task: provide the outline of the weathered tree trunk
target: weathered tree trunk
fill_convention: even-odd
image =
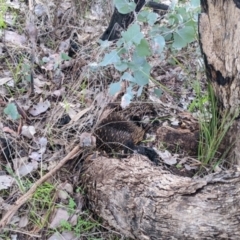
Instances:
[[[232,117],[239,112],[240,102],[240,16],[240,0],[227,0],[229,1],[221,0],[216,1],[214,0],[201,0],[202,10],[203,11],[199,19],[199,31],[200,41],[205,63],[207,75],[212,84],[216,96],[218,101],[219,110],[220,114],[224,115],[224,112],[229,111],[232,113]],[[240,123],[237,119],[227,135],[229,145],[235,144],[229,155],[230,162],[240,164]]]
[[[105,158],[89,159],[85,162],[85,171],[83,177],[84,184],[87,190],[90,205],[94,211],[111,225],[125,235],[134,239],[239,239],[240,233],[240,169],[230,170],[229,171],[194,179],[177,176],[165,171],[153,165],[143,157],[137,156],[122,160]],[[239,109],[240,97],[240,19],[240,0],[201,0],[202,9],[203,11],[199,19],[199,26],[200,40],[208,77],[212,84],[218,100],[220,113],[229,110],[234,114]],[[240,140],[239,136],[240,124],[237,120],[230,133],[236,142],[233,150],[235,162],[240,160]]]
[[[240,171],[232,171],[208,176],[202,179],[194,179],[176,176],[164,171],[150,163],[141,156],[123,160],[104,158],[104,157],[93,160],[88,160],[85,165],[86,169],[84,179],[91,208],[112,226],[127,236],[136,239],[227,239],[239,239],[240,233]]]

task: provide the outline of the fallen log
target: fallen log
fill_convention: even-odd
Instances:
[[[240,169],[213,174],[202,178],[194,178],[182,177],[174,175],[155,166],[144,157],[139,155],[136,155],[128,159],[118,159],[101,157],[94,159],[88,158],[84,165],[85,170],[82,178],[87,194],[90,208],[99,216],[100,216],[111,226],[115,228],[128,237],[135,239],[167,239],[171,238],[182,239],[238,239],[240,235]]]

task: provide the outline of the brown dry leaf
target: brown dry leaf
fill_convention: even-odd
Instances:
[[[47,144],[48,143],[47,138],[43,137],[40,138],[36,140],[38,141],[35,141],[38,145],[40,148],[38,152],[42,154],[45,153]]]
[[[41,154],[38,152],[34,151],[30,153],[32,154],[29,155],[29,158],[33,160],[38,161],[38,162],[42,160],[42,154]]]
[[[29,221],[28,216],[26,213],[25,215],[21,216],[20,220],[19,221],[18,227],[21,228],[23,228],[27,226]]]
[[[34,116],[36,116],[47,111],[51,104],[49,104],[51,103],[47,100],[43,102],[39,102],[36,106],[35,104],[29,111],[30,114]]]
[[[9,133],[13,136],[17,137],[18,136],[17,132],[16,132],[8,127],[3,127],[2,131],[3,129],[3,132],[8,133]]]
[[[194,170],[198,168],[198,166],[192,166],[188,164],[184,164],[185,169],[189,171],[192,170]]]
[[[25,126],[25,124],[22,128],[21,134],[26,137],[30,139],[31,139],[33,138],[35,133],[36,133],[35,127],[31,126]]]
[[[4,175],[0,176],[0,190],[5,189],[7,189],[12,186],[12,185],[15,181],[15,179],[9,175]]]
[[[37,17],[41,17],[43,15],[47,13],[46,7],[42,4],[36,4],[35,8],[34,9],[34,13]]]
[[[75,193],[75,197],[74,198],[77,205],[77,208],[76,208],[80,213],[82,211],[84,204],[85,200],[84,202],[85,197],[80,193]]]
[[[85,32],[88,33],[92,33],[96,32],[96,28],[93,26],[86,26],[84,29]]]
[[[59,184],[57,188],[62,190],[66,190],[69,194],[73,194],[73,185],[69,183],[65,182],[60,184]]]
[[[32,44],[35,44],[37,40],[38,35],[38,31],[36,27],[33,23],[32,21],[28,21],[26,25],[26,28],[25,29],[27,33]]]
[[[55,53],[53,54],[52,54],[48,57],[43,57],[42,61],[43,60],[45,62],[47,63],[41,67],[47,71],[51,71],[56,69],[56,65],[57,67],[61,62],[61,58],[60,54],[56,53]]]
[[[73,233],[75,232],[65,231],[60,234],[59,232],[55,232],[50,238],[47,239],[49,240],[75,240],[80,239]]]
[[[67,52],[70,46],[70,39],[68,39],[66,40],[61,42],[59,47],[59,51],[62,52]]]
[[[33,161],[26,164],[23,164],[21,167],[16,170],[16,174],[19,176],[25,176],[34,171],[38,169],[38,163],[37,161]]]
[[[38,78],[34,78],[34,85],[40,88],[41,88],[47,85],[48,86],[52,84],[48,81],[45,81],[41,80],[37,77]]]
[[[15,32],[9,31],[6,30],[4,36],[4,40],[6,43],[7,44],[11,44],[19,46],[24,46],[22,45],[26,44],[26,37],[23,35],[19,35],[19,34]]]
[[[1,78],[0,79],[0,85],[4,85],[4,84],[8,83],[8,82],[13,80],[12,77],[3,77]]]
[[[92,106],[89,107],[84,109],[78,113],[73,117],[72,118],[71,122],[76,122],[77,121],[85,114],[90,110],[91,110]]]
[[[65,200],[69,198],[69,194],[65,191],[63,190],[59,190],[57,193],[58,198],[62,200]]]
[[[70,216],[67,210],[62,208],[57,208],[59,209],[55,209],[55,215],[52,220],[49,227],[51,228],[55,228],[54,229],[60,226],[60,225],[62,221],[63,220],[68,221],[68,220]]]
[[[68,10],[70,7],[71,9],[72,3],[71,1],[62,1],[60,4],[60,6],[64,12]]]
[[[172,155],[169,151],[165,150],[166,151],[157,151],[158,154],[165,163],[169,165],[173,165],[177,163],[177,157]]]
[[[52,94],[53,95],[57,97],[58,97],[62,96],[65,92],[65,88],[63,86],[63,88],[53,91]]]
[[[22,157],[20,158],[15,158],[13,161],[13,167],[15,171],[21,167],[23,165],[28,163],[28,157]]]
[[[96,144],[96,139],[93,135],[92,137],[92,134],[85,132],[81,134],[79,138],[80,138],[80,146],[83,147],[95,146]]]
[[[20,9],[20,2],[16,0],[12,1],[13,0],[7,0],[6,2],[9,7],[16,9]]]
[[[34,92],[38,94],[41,94],[43,91],[44,90],[35,85],[34,88]]]

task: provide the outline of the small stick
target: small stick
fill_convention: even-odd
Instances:
[[[28,201],[32,196],[36,190],[38,186],[39,186],[44,182],[50,177],[58,171],[65,163],[76,156],[77,153],[78,155],[80,148],[80,146],[77,146],[61,160],[58,165],[46,174],[36,182],[33,185],[26,193],[17,200],[10,210],[8,210],[6,214],[3,217],[0,222],[0,227],[4,227],[7,223],[8,224],[12,217],[22,205]]]

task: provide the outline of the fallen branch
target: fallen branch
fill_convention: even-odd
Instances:
[[[121,159],[91,156],[85,159],[82,168],[84,171],[81,176],[82,187],[86,190],[88,201],[88,205],[97,215],[103,219],[105,223],[114,228],[126,237],[139,240],[162,239],[239,239],[240,233],[240,226],[239,222],[240,210],[240,169],[237,168],[208,175],[202,178],[198,177],[191,178],[174,175],[150,163],[148,159],[139,155],[133,155],[129,158]]]
[[[12,217],[22,205],[28,201],[32,196],[36,190],[38,186],[39,186],[44,182],[50,177],[54,175],[66,162],[73,158],[78,154],[80,150],[80,146],[76,146],[71,152],[67,154],[67,156],[60,161],[58,165],[46,174],[36,182],[33,185],[23,196],[18,199],[10,210],[8,210],[1,220],[0,223],[0,227],[4,227],[7,223],[8,224]]]

